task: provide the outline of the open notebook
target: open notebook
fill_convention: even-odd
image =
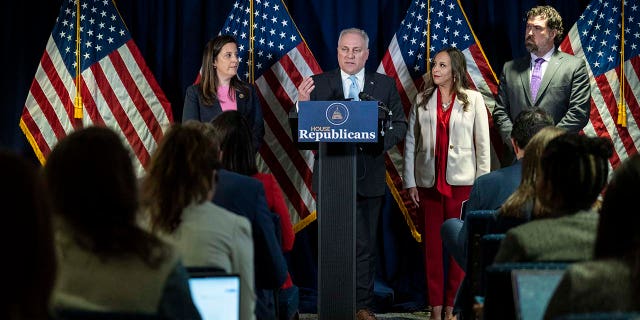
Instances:
[[[193,301],[203,320],[238,320],[240,312],[240,279],[238,274],[227,274],[219,269],[215,268],[197,267],[199,268],[187,268],[189,275],[189,285]]]
[[[565,270],[543,270],[521,269],[512,271],[512,281],[514,301],[516,311],[517,319],[524,320],[542,320],[549,301],[560,281]]]

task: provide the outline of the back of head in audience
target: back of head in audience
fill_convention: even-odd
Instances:
[[[203,133],[202,127],[208,126],[208,124],[188,120],[184,125],[174,124],[164,137],[153,156],[145,179],[142,186],[144,202],[152,217],[152,229],[170,233],[176,230],[180,223],[183,209],[192,203],[200,203],[211,200],[215,190],[215,174],[219,164],[218,160],[219,152],[215,143]]]
[[[214,133],[220,144],[222,168],[245,175],[251,176],[258,172],[256,164],[256,155],[252,143],[252,137],[251,130],[248,123],[241,113],[234,110],[223,112],[211,121],[214,129]]]
[[[522,111],[515,119],[511,133],[511,137],[518,148],[523,149],[526,147],[535,134],[545,127],[554,126],[553,118],[543,109],[539,108],[535,108]]]
[[[536,200],[534,212],[538,215],[549,215],[558,216],[575,213],[582,210],[587,210],[591,208],[606,184],[609,170],[608,160],[614,150],[611,141],[605,138],[591,137],[574,133],[568,133],[557,137],[548,143],[541,157],[541,170],[536,182]]]
[[[535,192],[536,173],[540,170],[540,158],[545,148],[549,142],[560,135],[566,133],[566,130],[558,127],[548,126],[539,130],[530,140],[526,146],[522,163],[522,172],[521,183],[514,193],[506,200],[500,210],[500,215],[511,217],[523,218],[531,213]]]
[[[2,264],[1,273],[5,275],[3,282],[3,288],[5,292],[0,313],[0,319],[47,319],[49,302],[56,275],[56,264],[51,224],[51,216],[49,198],[42,179],[41,174],[37,167],[18,155],[5,151],[0,151],[0,200],[7,211],[3,218],[6,228],[2,234],[3,254],[7,260]]]
[[[137,182],[132,163],[131,154],[114,131],[105,127],[89,127],[75,131],[60,141],[52,151],[45,166],[45,177],[51,191],[54,214],[60,218],[63,233],[70,236],[78,246],[103,258],[118,257],[127,254],[135,254],[152,267],[165,258],[162,250],[153,250],[161,245],[158,239],[152,237],[137,226],[138,198]]]
[[[595,247],[595,258],[627,258],[634,264],[637,276],[640,271],[640,233],[637,228],[640,224],[640,215],[634,206],[629,207],[629,202],[637,197],[637,192],[640,186],[640,155],[636,154],[624,161],[615,171],[612,179],[608,185],[604,197],[600,214],[600,220]]]

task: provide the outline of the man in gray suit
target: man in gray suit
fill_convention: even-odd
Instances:
[[[502,166],[510,165],[514,157],[510,141],[510,136],[513,121],[521,111],[537,107],[541,108],[551,115],[556,126],[565,128],[570,132],[580,132],[588,122],[590,110],[590,92],[589,77],[584,60],[559,51],[556,47],[554,41],[560,42],[563,33],[562,18],[556,10],[549,6],[537,6],[527,12],[527,19],[525,39],[525,46],[531,54],[505,63],[501,76],[496,103],[493,113],[493,118],[498,128],[507,150],[502,160]]]

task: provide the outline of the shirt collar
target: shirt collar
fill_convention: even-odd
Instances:
[[[364,83],[364,73],[365,75],[364,68],[359,71],[359,72],[355,74],[356,78],[357,78],[358,86],[362,88]],[[340,70],[341,76],[343,83],[346,83],[350,75],[346,73],[342,70]]]
[[[551,57],[555,51],[555,45],[554,47],[546,53],[541,57],[539,57],[532,53],[530,53],[531,59],[531,63],[534,64],[535,64],[535,60],[538,58],[543,58],[545,62],[546,62],[550,61]]]

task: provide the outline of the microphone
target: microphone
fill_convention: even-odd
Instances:
[[[358,95],[359,99],[363,101],[374,101],[378,103],[379,108],[383,110],[385,112],[389,114],[387,115],[392,115],[392,113],[390,109],[386,106],[386,104],[381,101],[378,100],[372,96],[364,92],[360,92]]]
[[[393,113],[392,112],[386,105],[386,104],[381,101],[380,101],[368,94],[364,92],[360,92],[358,95],[359,99],[363,101],[373,101],[377,102],[379,108],[381,109],[387,114],[386,119],[383,123],[381,133],[382,136],[384,136],[384,126],[385,128],[384,122],[388,122],[388,129],[392,131],[393,127],[391,117]]]

